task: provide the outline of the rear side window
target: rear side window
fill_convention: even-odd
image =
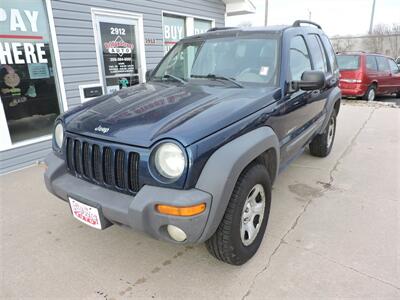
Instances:
[[[314,64],[314,70],[316,70],[326,72],[328,71],[327,66],[327,61],[324,50],[322,47],[321,43],[318,36],[314,34],[310,34],[309,37],[309,43],[310,51],[312,55]]]
[[[290,43],[289,58],[289,66],[291,78],[293,80],[300,80],[302,75],[304,71],[311,70],[311,63],[309,54],[303,37],[299,36],[293,37]]]
[[[377,63],[375,57],[376,56],[367,55],[366,58],[366,66],[368,70],[370,70],[377,71],[378,69]]]
[[[338,57],[337,55],[337,60],[339,67],[340,70],[358,70],[360,66],[360,56],[358,55],[339,55]]]
[[[325,47],[328,57],[329,60],[332,73],[336,70],[337,72],[338,65],[337,67],[337,62],[335,53],[333,48],[327,36],[323,35],[321,36],[323,44]]]
[[[378,68],[379,71],[390,71],[389,64],[387,58],[379,56],[376,57]]]
[[[398,66],[395,62],[394,60],[390,59],[388,59],[389,65],[392,73],[395,74],[399,73],[400,71]]]

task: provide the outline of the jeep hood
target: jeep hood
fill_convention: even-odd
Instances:
[[[113,94],[97,98],[65,114],[64,117],[67,131],[95,138],[142,147],[149,147],[159,140],[166,138],[174,139],[187,146],[221,129],[274,102],[273,94],[278,88],[242,88],[200,85],[189,83],[185,85],[172,83],[150,82],[125,89]]]

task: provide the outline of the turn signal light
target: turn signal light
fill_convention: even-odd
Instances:
[[[201,213],[205,210],[206,206],[205,202],[197,205],[189,206],[173,206],[161,204],[157,204],[155,208],[159,213],[167,215],[180,216],[192,216],[197,215]]]

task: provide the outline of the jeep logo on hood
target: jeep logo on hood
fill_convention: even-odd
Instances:
[[[104,127],[103,127],[100,125],[93,130],[101,132],[105,134],[106,133],[110,130],[110,128]]]

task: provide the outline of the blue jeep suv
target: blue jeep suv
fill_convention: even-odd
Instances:
[[[69,203],[73,216],[90,226],[100,229],[116,224],[140,230],[157,239],[178,243],[206,243],[209,252],[218,259],[231,264],[241,265],[252,257],[260,246],[267,226],[271,201],[271,187],[277,175],[308,146],[312,156],[326,157],[332,149],[341,96],[338,86],[339,74],[334,51],[328,39],[319,25],[308,21],[295,21],[292,26],[257,28],[215,28],[206,33],[184,38],[173,47],[153,71],[146,73],[146,82],[114,93],[97,98],[65,113],[56,120],[53,142],[53,151],[46,159],[45,183],[50,192]]]

